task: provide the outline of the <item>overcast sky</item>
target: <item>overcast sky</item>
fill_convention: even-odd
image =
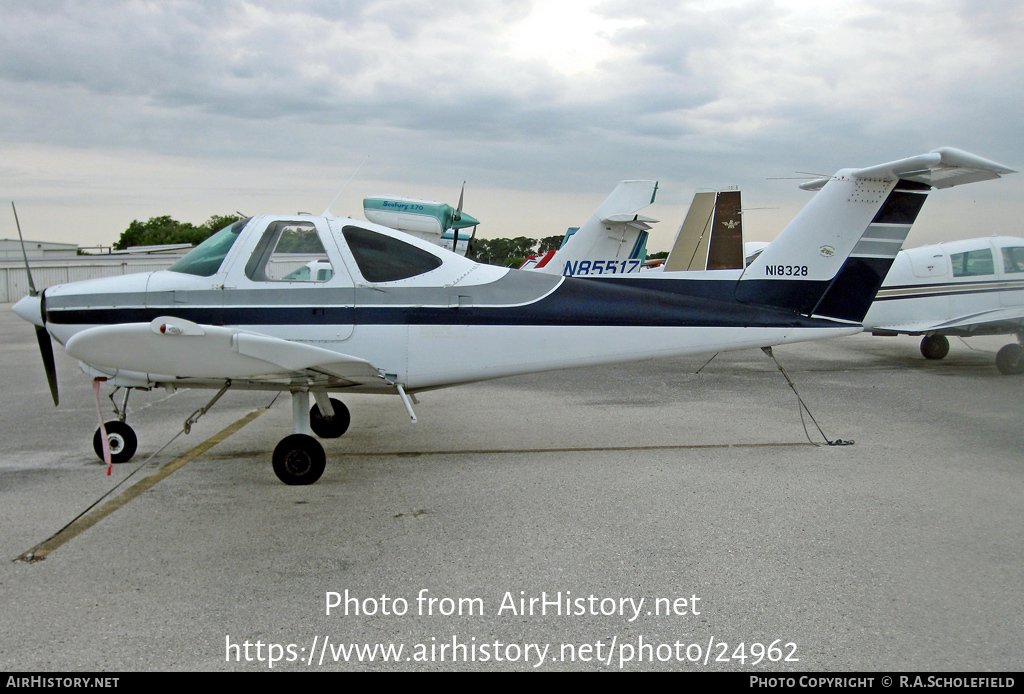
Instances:
[[[215,213],[321,212],[365,159],[365,164],[331,210],[360,218],[362,196],[385,193],[455,202],[466,179],[466,211],[482,220],[481,236],[548,236],[582,223],[620,179],[659,179],[658,201],[644,213],[663,220],[650,246],[667,249],[695,190],[738,185],[743,192],[747,238],[772,238],[811,195],[796,189],[795,172],[831,173],[844,166],[870,166],[951,144],[1017,169],[1024,168],[1024,4],[1016,0],[753,1],[589,0],[310,0],[0,1],[0,197],[16,201],[26,237],[89,244],[114,242],[131,221],[166,214],[198,224]],[[907,245],[989,234],[1023,235],[1024,174],[932,194]],[[0,237],[17,236],[10,213],[0,213]]]

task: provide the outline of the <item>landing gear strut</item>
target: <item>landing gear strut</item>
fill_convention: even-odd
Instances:
[[[924,337],[921,342],[920,351],[925,358],[931,360],[940,360],[947,356],[949,349],[949,342],[946,336],[939,334],[932,334]]]

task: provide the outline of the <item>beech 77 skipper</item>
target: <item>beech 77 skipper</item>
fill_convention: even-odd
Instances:
[[[89,376],[123,389],[233,387],[287,391],[291,394],[294,432],[275,446],[273,470],[287,484],[315,483],[325,469],[325,451],[317,439],[341,437],[349,425],[348,409],[330,394],[349,392],[397,394],[414,422],[411,396],[418,392],[499,377],[572,367],[761,347],[856,333],[931,186],[943,187],[1000,177],[1011,169],[959,150],[947,148],[866,169],[844,169],[821,183],[815,197],[746,269],[576,278],[483,265],[402,232],[363,221],[326,216],[264,215],[241,220],[213,235],[167,270],[53,286],[20,300],[14,311],[35,325],[55,404],[57,395],[51,335]],[[93,439],[99,452],[108,441],[117,462],[131,458],[138,441],[120,414]]]

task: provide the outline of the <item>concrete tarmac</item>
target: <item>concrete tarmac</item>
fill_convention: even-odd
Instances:
[[[808,444],[794,395],[773,363],[758,350],[700,358],[651,361],[506,379],[423,394],[412,425],[397,397],[347,396],[353,424],[344,438],[325,442],[329,468],[317,485],[286,487],[275,478],[269,457],[278,440],[291,433],[291,404],[285,395],[254,420],[81,532],[34,562],[17,561],[113,489],[111,499],[275,398],[273,393],[231,391],[192,430],[156,454],[212,391],[133,393],[128,418],[140,437],[139,453],[108,476],[91,449],[97,416],[91,384],[57,345],[61,406],[52,407],[32,328],[0,305],[2,439],[0,451],[0,671],[306,670],[646,670],[774,672],[1014,671],[1024,662],[1024,512],[1024,377],[1002,377],[994,367],[994,352],[1011,338],[954,339],[947,359],[932,363],[919,356],[916,338],[852,337],[775,349],[827,437],[856,443],[833,447]],[[812,440],[823,440],[808,418]],[[103,389],[104,418],[112,412]]]

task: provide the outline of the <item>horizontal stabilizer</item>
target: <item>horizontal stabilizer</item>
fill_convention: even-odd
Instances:
[[[629,223],[633,222],[646,223],[657,223],[658,220],[640,215],[636,214],[617,214],[602,219],[601,221],[607,223]]]
[[[952,147],[943,147],[922,155],[854,171],[852,176],[862,179],[875,178],[900,179],[913,181],[941,189],[963,184],[995,179],[1017,171],[989,160]]]
[[[848,171],[848,176],[863,180],[895,180],[902,179],[924,184],[934,188],[942,189],[964,184],[999,178],[1004,174],[1017,173],[1013,169],[989,160],[952,147],[943,147],[924,154],[870,167]],[[821,189],[832,177],[825,177],[801,184],[800,188],[813,191]]]

